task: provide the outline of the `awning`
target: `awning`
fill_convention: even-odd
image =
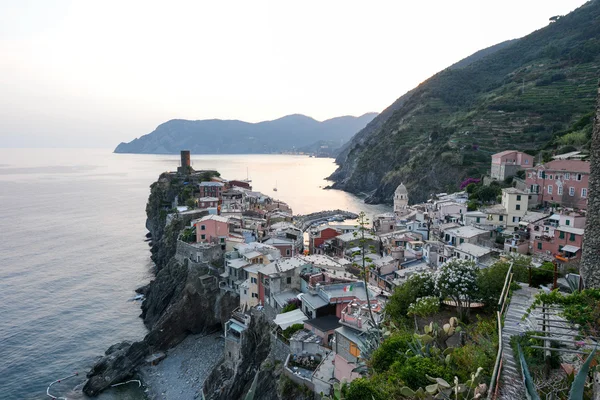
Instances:
[[[301,311],[302,310],[297,309],[292,311],[277,315],[274,321],[274,323],[278,325],[281,329],[285,329],[290,326],[295,324],[302,323],[309,318]]]
[[[244,331],[245,329],[245,327],[234,322],[233,322],[229,325],[229,329],[231,329],[240,333]]]
[[[562,248],[562,251],[571,253],[575,253],[580,250],[580,248],[575,246],[569,245],[567,245]]]

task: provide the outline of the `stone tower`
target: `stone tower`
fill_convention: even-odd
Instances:
[[[395,191],[394,198],[394,213],[398,216],[402,215],[407,213],[408,203],[408,193],[405,186],[402,182]]]
[[[600,288],[600,88],[599,86],[596,114],[594,119],[590,150],[590,174],[588,188],[588,200],[585,231],[580,269],[584,282],[586,288]]]

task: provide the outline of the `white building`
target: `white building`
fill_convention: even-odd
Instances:
[[[394,195],[394,212],[397,216],[401,216],[406,214],[409,212],[408,207],[408,193],[405,186],[402,182],[397,188]]]

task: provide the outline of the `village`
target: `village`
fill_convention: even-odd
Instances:
[[[578,152],[556,156],[549,162],[535,164],[533,156],[517,151],[505,151],[493,155],[489,175],[482,179],[467,179],[456,193],[437,193],[424,203],[410,205],[408,189],[401,183],[395,191],[392,211],[375,216],[367,223],[366,218],[343,210],[316,213],[309,216],[294,216],[291,208],[285,203],[253,190],[249,180],[227,180],[210,171],[192,171],[189,152],[182,150],[181,165],[175,174],[186,177],[191,182],[200,175],[184,202],[176,199],[166,220],[176,215],[197,215],[178,237],[176,257],[180,262],[211,264],[214,275],[204,277],[225,292],[239,294],[239,308],[234,311],[223,332],[225,343],[224,358],[234,364],[240,358],[241,346],[254,312],[264,313],[273,324],[272,337],[284,351],[284,373],[294,382],[308,388],[317,394],[330,394],[336,382],[349,382],[361,376],[356,370],[367,331],[382,318],[386,303],[396,288],[406,283],[412,275],[434,271],[453,260],[468,260],[481,269],[519,255],[529,256],[534,267],[550,262],[561,272],[577,272],[583,241],[590,165]],[[554,284],[566,284],[563,279],[555,271]],[[368,268],[362,263],[367,258]]]

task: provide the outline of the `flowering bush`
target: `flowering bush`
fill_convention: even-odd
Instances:
[[[435,291],[443,298],[449,298],[456,304],[459,317],[462,319],[468,311],[471,303],[478,291],[477,284],[478,268],[472,261],[460,260],[451,260],[440,267],[436,273],[435,278]]]
[[[419,298],[432,295],[434,288],[434,282],[433,275],[429,273],[417,273],[410,276],[405,283],[397,287],[386,306],[386,312],[393,320],[402,320],[406,318],[409,306]]]
[[[462,182],[461,183],[459,187],[461,191],[462,190],[465,189],[470,183],[477,184],[482,180],[477,178],[471,178],[471,177],[466,179]]]

